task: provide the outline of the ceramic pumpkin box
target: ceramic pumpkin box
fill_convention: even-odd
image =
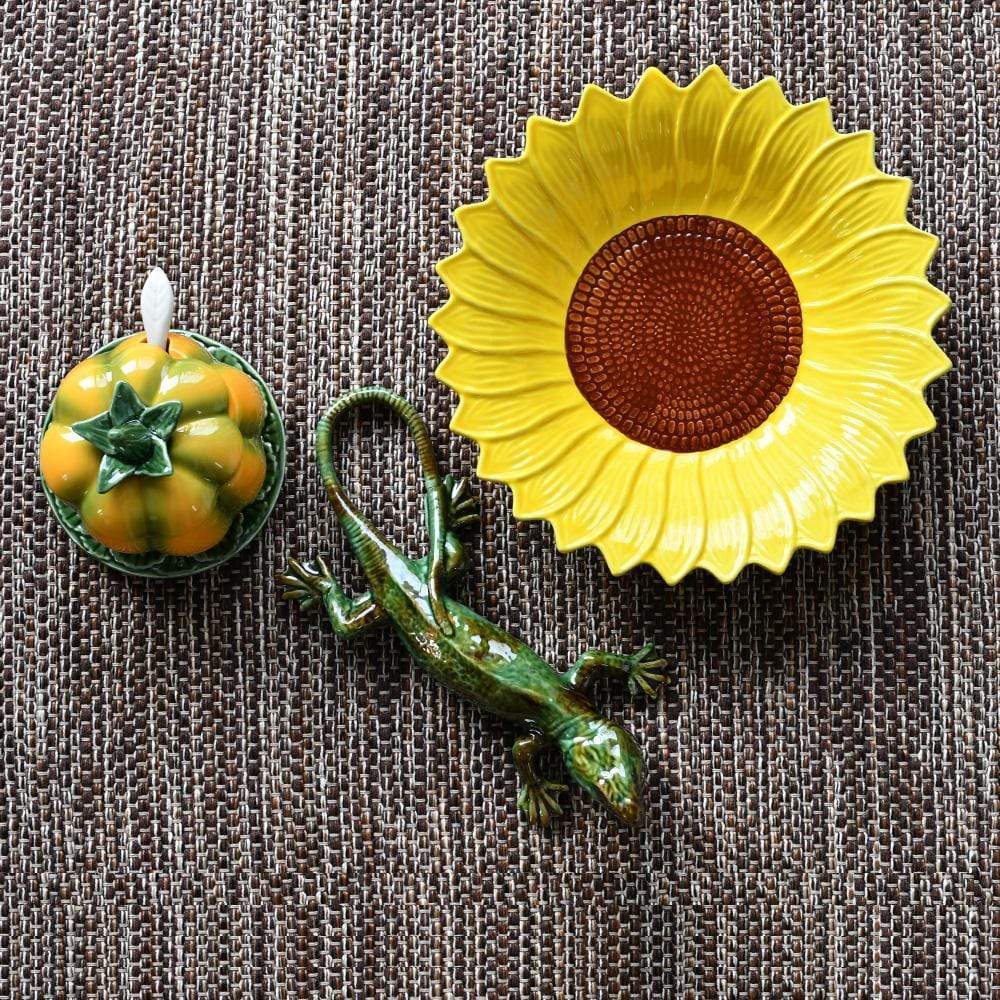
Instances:
[[[167,277],[158,268],[150,275],[143,292],[142,311],[145,331],[113,342],[73,368],[60,385],[47,418],[38,458],[46,491],[57,517],[80,547],[109,565],[127,572],[151,576],[182,576],[209,568],[232,556],[259,532],[271,510],[281,484],[284,462],[284,434],[275,403],[261,377],[233,352],[202,336],[169,330],[174,300]]]

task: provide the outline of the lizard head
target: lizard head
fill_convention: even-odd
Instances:
[[[642,756],[636,741],[626,730],[603,718],[591,717],[568,733],[559,741],[566,766],[574,780],[595,799],[620,820],[630,824],[636,824],[640,818],[643,781]]]

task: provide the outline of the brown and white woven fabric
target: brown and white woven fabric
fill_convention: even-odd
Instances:
[[[0,996],[41,997],[997,997],[1000,993],[1000,674],[996,654],[1000,551],[1000,249],[1000,13],[993,3],[676,2],[669,5],[292,0],[5,0],[0,43],[0,303],[2,654],[0,665]],[[753,568],[725,587],[698,573],[671,590],[648,567],[615,580],[593,550],[561,556],[546,525],[514,522],[507,488],[479,482],[484,527],[473,549],[468,601],[563,665],[589,645],[624,650],[652,639],[676,662],[676,683],[659,707],[600,692],[647,747],[651,773],[644,827],[623,831],[577,795],[563,820],[540,832],[518,819],[510,732],[416,672],[389,632],[342,643],[319,618],[280,602],[273,576],[290,554],[328,553],[342,576],[360,582],[317,483],[310,437],[320,410],[345,388],[371,382],[402,390],[426,413],[448,470],[473,473],[474,448],[445,429],[455,400],[432,374],[444,351],[425,321],[445,295],[432,265],[459,245],[451,210],[484,194],[483,158],[518,154],[531,112],[568,118],[588,80],[625,95],[650,64],[685,82],[714,60],[745,86],[772,72],[796,102],[828,94],[840,129],[873,128],[881,167],[914,178],[913,221],[943,239],[931,276],[956,302],[938,335],[956,368],[929,391],[940,429],[910,447],[911,482],[882,491],[873,525],[845,525],[832,555],[798,554],[780,579]],[[40,420],[60,378],[76,359],[137,324],[140,284],[154,262],[175,278],[179,324],[232,344],[271,381],[289,431],[289,477],[269,529],[246,554],[209,575],[170,584],[121,577],[77,554],[50,516],[35,467]],[[397,541],[416,554],[425,546],[416,458],[393,423],[365,415],[343,447],[343,473]]]

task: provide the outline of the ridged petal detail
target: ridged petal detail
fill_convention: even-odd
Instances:
[[[750,544],[746,559],[776,573],[783,572],[795,548],[798,535],[795,513],[788,497],[781,486],[769,472],[768,451],[774,446],[775,434],[771,427],[764,425],[759,433],[748,435],[727,445],[731,467],[738,471],[737,486],[748,516]]]
[[[880,324],[908,326],[928,331],[933,328],[950,305],[950,299],[923,278],[914,276],[902,276],[883,279],[848,289],[831,289],[835,294],[802,302],[804,326],[808,332],[814,328],[833,329],[852,329],[860,325]]]
[[[590,239],[581,233],[574,220],[568,219],[565,210],[538,177],[525,157],[510,160],[491,159],[486,162],[485,169],[491,197],[514,224],[544,242],[553,254],[559,256],[569,270],[578,275],[585,265],[593,250]]]
[[[500,396],[463,395],[452,419],[452,430],[481,442],[502,440],[519,434],[540,424],[569,409],[580,410],[580,418],[589,420],[591,411],[573,384],[517,392],[516,386],[510,393]]]
[[[461,207],[456,211],[455,218],[463,237],[464,244],[478,256],[503,273],[509,274],[533,288],[540,288],[551,294],[567,296],[571,293],[579,274],[563,258],[529,230],[512,220],[492,197],[483,203]]]
[[[536,176],[560,210],[568,226],[577,230],[583,238],[590,254],[597,250],[607,238],[615,232],[614,222],[608,207],[608,196],[595,186],[592,170],[585,161],[573,128],[572,124],[559,124],[543,118],[534,117],[529,120],[527,128],[527,144],[525,156]]]
[[[514,388],[519,391],[564,383],[572,383],[572,377],[565,355],[527,350],[521,355],[471,352],[454,349],[437,369],[439,379],[457,392],[481,396],[494,396],[509,395]]]
[[[761,223],[771,216],[775,204],[784,194],[791,180],[816,150],[836,135],[832,122],[829,104],[824,98],[805,105],[797,106],[775,123],[761,147],[727,216],[756,234]]]
[[[791,275],[802,301],[814,301],[822,297],[831,286],[842,288],[865,287],[876,281],[908,276],[923,278],[928,265],[938,246],[938,239],[905,223],[895,223],[873,230],[831,249],[828,254],[808,266],[792,272]]]
[[[671,214],[703,213],[712,191],[716,149],[720,141],[719,122],[725,121],[737,100],[737,93],[723,72],[715,65],[700,74],[683,93],[675,139],[674,162],[677,180],[670,209]]]
[[[806,211],[798,213],[797,225],[788,227],[789,232],[772,245],[781,258],[791,273],[829,253],[831,248],[847,242],[864,233],[892,223],[906,222],[906,210],[912,186],[908,179],[877,174],[867,176],[846,185],[820,207],[808,206]]]
[[[620,515],[630,499],[635,480],[645,453],[648,449],[609,430],[619,436],[611,451],[605,455],[602,463],[603,475],[599,475],[590,488],[578,495],[576,499],[551,519],[559,547],[567,551],[595,543]],[[584,469],[589,463],[590,457],[585,450],[579,457]]]
[[[670,471],[675,455],[670,452],[649,449],[641,459],[631,497],[621,516],[613,522],[597,542],[612,572],[617,575],[627,571],[646,559],[660,534],[667,511],[664,503]]]
[[[542,424],[511,437],[482,443],[477,471],[481,477],[489,479],[521,479],[536,475],[553,465],[572,449],[578,454],[588,446],[585,440],[598,429],[598,418],[589,421],[579,410],[567,410],[553,416]]]
[[[452,349],[459,348],[471,353],[520,355],[526,352],[543,352],[564,354],[565,333],[562,322],[538,317],[510,315],[483,308],[459,298],[451,298],[444,306],[435,312],[428,322]]]
[[[732,205],[743,190],[749,172],[756,160],[762,147],[780,120],[791,112],[792,107],[785,98],[775,78],[767,78],[749,89],[739,92],[720,128],[719,140],[715,148],[710,195],[704,209],[707,213],[726,218],[732,217]]]
[[[704,549],[706,532],[706,508],[701,486],[700,467],[703,455],[696,452],[676,455],[669,474],[665,501],[666,519],[663,530],[654,549],[650,552],[648,560],[670,585],[679,582],[698,562]]]
[[[438,271],[454,295],[482,308],[510,316],[528,319],[535,317],[558,323],[564,318],[564,309],[558,297],[550,290],[526,282],[518,278],[512,267],[500,268],[471,251],[464,249],[438,264]]]
[[[705,504],[706,534],[704,547],[697,565],[711,572],[722,582],[730,582],[748,561],[751,544],[751,526],[745,502],[738,483],[738,473],[732,462],[733,450],[723,447],[704,453],[700,464],[701,488]]]
[[[643,206],[650,217],[665,213],[673,202],[677,179],[673,158],[676,144],[677,119],[683,93],[681,89],[657,69],[651,68],[644,73],[632,96],[626,103],[628,107],[627,129],[637,173],[637,186]]]
[[[586,437],[584,446],[577,450],[571,450],[555,461],[523,479],[507,479],[514,493],[514,516],[524,519],[547,518],[554,527],[560,548],[566,549],[570,543],[566,538],[566,525],[572,523],[570,519],[563,521],[563,513],[586,491],[599,487],[607,476],[609,459],[622,445],[622,437],[605,425]]]
[[[568,127],[574,131],[582,159],[600,196],[607,208],[615,232],[644,217],[642,211],[643,197],[638,185],[638,174],[628,138],[627,104],[597,86],[589,85],[584,89],[578,113]]]

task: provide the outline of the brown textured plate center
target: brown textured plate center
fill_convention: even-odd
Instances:
[[[795,287],[777,256],[753,234],[732,222],[709,216],[661,216],[637,224],[611,238],[593,255],[578,281],[567,311],[565,342],[570,367],[579,390],[604,419],[627,436],[655,448],[683,452],[707,450],[743,436],[764,421],[782,401],[795,377],[802,345],[801,307]]]

